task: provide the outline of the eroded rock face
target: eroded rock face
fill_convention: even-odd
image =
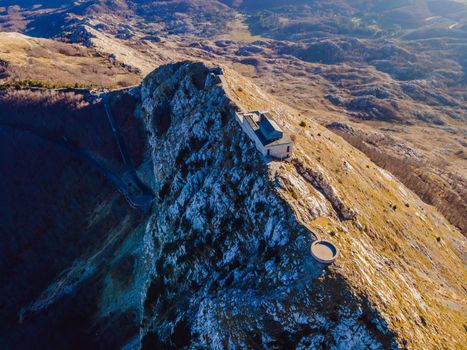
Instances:
[[[313,234],[299,223],[288,203],[277,194],[268,166],[235,121],[234,108],[218,81],[201,63],[183,62],[162,67],[148,76],[140,87],[128,92],[136,99],[133,122],[143,124],[147,140],[144,159],[137,172],[158,196],[153,207],[145,213],[125,207],[113,197],[99,202],[90,218],[90,226],[96,231],[108,216],[112,221],[111,227],[103,227],[98,242],[81,247],[78,257],[67,261],[68,268],[50,282],[46,289],[21,309],[21,325],[12,321],[7,344],[31,345],[23,334],[39,334],[38,344],[46,344],[50,338],[43,325],[49,322],[55,326],[54,344],[59,348],[71,343],[94,348],[211,348],[215,349],[274,348],[396,348],[393,336],[380,316],[370,308],[366,301],[355,296],[341,276],[328,272],[324,266],[314,261],[308,253]],[[316,182],[345,218],[351,218],[350,209],[340,206],[337,196],[316,172],[308,181]],[[80,316],[74,323],[59,323],[76,313]],[[327,210],[317,202],[315,215],[322,215]]]
[[[296,168],[298,173],[303,176],[303,178],[312,183],[314,187],[318,189],[329,201],[332,205],[336,212],[342,219],[347,220],[353,219],[357,214],[355,210],[346,206],[339,196],[335,189],[326,178],[323,173],[320,172],[307,167],[298,159],[294,157],[293,163]]]

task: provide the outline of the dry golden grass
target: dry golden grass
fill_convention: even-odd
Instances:
[[[386,153],[377,147],[373,147],[364,141],[365,139],[360,136],[341,133],[344,139],[367,155],[374,162],[379,166],[389,171],[427,203],[435,206],[450,222],[458,227],[465,234],[467,231],[467,218],[465,214],[467,211],[467,204],[464,199],[467,198],[467,188],[461,176],[456,176],[453,174],[448,178],[443,174],[435,173],[436,169],[432,167],[424,162],[418,162],[396,157]],[[445,166],[450,166],[447,160]]]
[[[42,81],[59,85],[62,84],[67,86],[76,84],[89,86],[122,87],[136,84],[141,80],[138,75],[115,63],[104,57],[99,56],[96,52],[83,46],[68,44],[46,39],[33,38],[17,33],[0,33],[0,60],[8,62],[7,75],[3,82],[31,80],[36,81]]]
[[[367,297],[393,330],[397,333],[400,344],[407,342],[407,349],[465,349],[465,315],[467,311],[467,295],[464,287],[467,271],[464,263],[466,238],[432,207],[424,203],[393,176],[370,161],[365,155],[348,144],[338,136],[312,121],[307,122],[308,127],[300,127],[299,124],[303,117],[295,110],[264,93],[253,84],[232,71],[226,70],[223,80],[230,97],[244,110],[268,109],[281,116],[284,128],[295,135],[295,146],[294,157],[313,170],[321,172],[333,186],[345,204],[359,213],[355,220],[342,221],[334,214],[304,223],[314,231],[321,233],[325,239],[333,240],[340,249],[341,255],[332,269],[343,276],[356,294]],[[304,203],[296,201],[296,189],[289,188],[279,190],[300,219]],[[291,165],[275,166],[273,161],[270,167],[299,179],[300,176]]]
[[[220,35],[215,38],[218,40],[232,40],[238,42],[250,42],[265,39],[258,35],[252,35],[248,28],[247,24],[244,21],[244,17],[238,14],[234,20],[230,21],[226,24],[227,29],[228,29],[226,34]]]
[[[365,153],[380,166],[390,171],[428,203],[433,205],[465,234],[467,225],[463,198],[466,192],[467,172],[465,163],[467,151],[465,134],[467,130],[464,120],[456,120],[444,116],[454,108],[447,106],[434,108],[407,98],[398,100],[399,109],[396,113],[402,120],[387,122],[372,120],[362,120],[354,117],[354,113],[342,107],[336,107],[323,97],[331,90],[346,91],[331,85],[324,75],[312,73],[315,69],[331,71],[344,79],[347,71],[354,71],[352,67],[344,65],[337,67],[327,66],[295,61],[287,62],[276,59],[273,65],[263,63],[259,57],[261,63],[255,70],[237,69],[237,63],[228,64],[241,74],[252,78],[263,89],[281,101],[293,106],[303,115],[302,120],[312,119],[323,125],[336,121],[347,124],[356,130],[357,135],[352,138],[359,142],[350,142],[356,147]],[[372,68],[359,68],[358,73],[362,81],[355,81],[355,85],[365,87],[365,79],[376,81],[383,85],[397,84],[391,78]],[[441,126],[416,121],[410,114],[415,110],[427,110],[442,117],[446,124]],[[350,141],[352,134],[344,136]],[[414,162],[418,162],[417,166],[409,166]],[[415,153],[414,157],[404,150]],[[405,121],[414,123],[408,126]],[[456,201],[451,200],[454,195]]]

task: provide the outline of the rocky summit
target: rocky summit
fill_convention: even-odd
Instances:
[[[228,67],[215,68],[199,62],[184,61],[159,67],[145,78],[139,86],[109,92],[74,89],[58,90],[5,90],[0,94],[1,170],[0,194],[3,217],[0,268],[0,349],[52,348],[57,349],[258,349],[399,349],[462,349],[465,343],[465,237],[432,207],[423,202],[392,175],[371,162],[369,158],[329,130],[314,122],[303,123],[301,113],[271,96]],[[236,111],[271,110],[284,133],[292,135],[294,150],[290,159],[276,160],[262,156],[236,119]],[[309,246],[319,238],[331,242],[340,252],[333,265],[325,265],[312,258]]]

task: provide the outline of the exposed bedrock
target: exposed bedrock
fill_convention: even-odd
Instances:
[[[30,243],[37,261],[43,253],[48,256],[61,255],[62,246],[73,247],[73,252],[62,256],[59,266],[52,258],[53,273],[44,274],[31,295],[25,295],[20,304],[10,305],[8,317],[2,314],[1,348],[30,348],[32,340],[37,345],[53,344],[55,348],[117,348],[127,345],[131,348],[211,348],[215,349],[274,348],[397,348],[394,337],[384,321],[366,300],[353,295],[345,279],[311,258],[309,250],[313,235],[299,222],[288,203],[277,193],[267,165],[234,119],[234,106],[215,77],[200,63],[184,62],[161,67],[146,78],[140,88],[112,94],[111,99],[128,98],[128,94],[137,99],[128,128],[141,122],[144,129],[139,135],[145,139],[144,159],[137,169],[138,175],[150,186],[158,198],[146,213],[130,207],[107,180],[102,184],[89,180],[99,176],[74,163],[67,163],[66,172],[82,171],[83,182],[96,190],[102,186],[101,195],[94,201],[70,203],[66,215],[76,212],[81,213],[77,221],[44,227],[44,236],[54,235],[47,246]],[[355,214],[343,205],[324,179],[296,163],[297,171],[322,191],[343,218],[350,218]],[[41,177],[37,186],[65,180],[64,175],[57,174],[54,178]],[[78,187],[63,186],[71,197]],[[0,287],[13,291],[17,281]],[[53,206],[53,218],[61,207]],[[130,145],[137,140],[126,140]],[[56,238],[62,232],[63,240]]]

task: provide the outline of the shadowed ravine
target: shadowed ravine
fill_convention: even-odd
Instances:
[[[119,132],[114,120],[112,124],[112,129],[119,147],[125,166],[123,171],[119,171],[117,167],[108,164],[98,155],[79,147],[71,142],[67,138],[59,139],[55,139],[49,135],[42,134],[31,129],[24,129],[19,126],[0,124],[0,127],[12,129],[21,132],[27,132],[32,134],[65,149],[74,155],[79,157],[93,166],[104,176],[109,179],[124,196],[132,207],[144,209],[148,207],[154,199],[154,194],[138,177],[124,145],[124,141]],[[109,117],[109,121],[113,119],[107,106],[105,111]]]

